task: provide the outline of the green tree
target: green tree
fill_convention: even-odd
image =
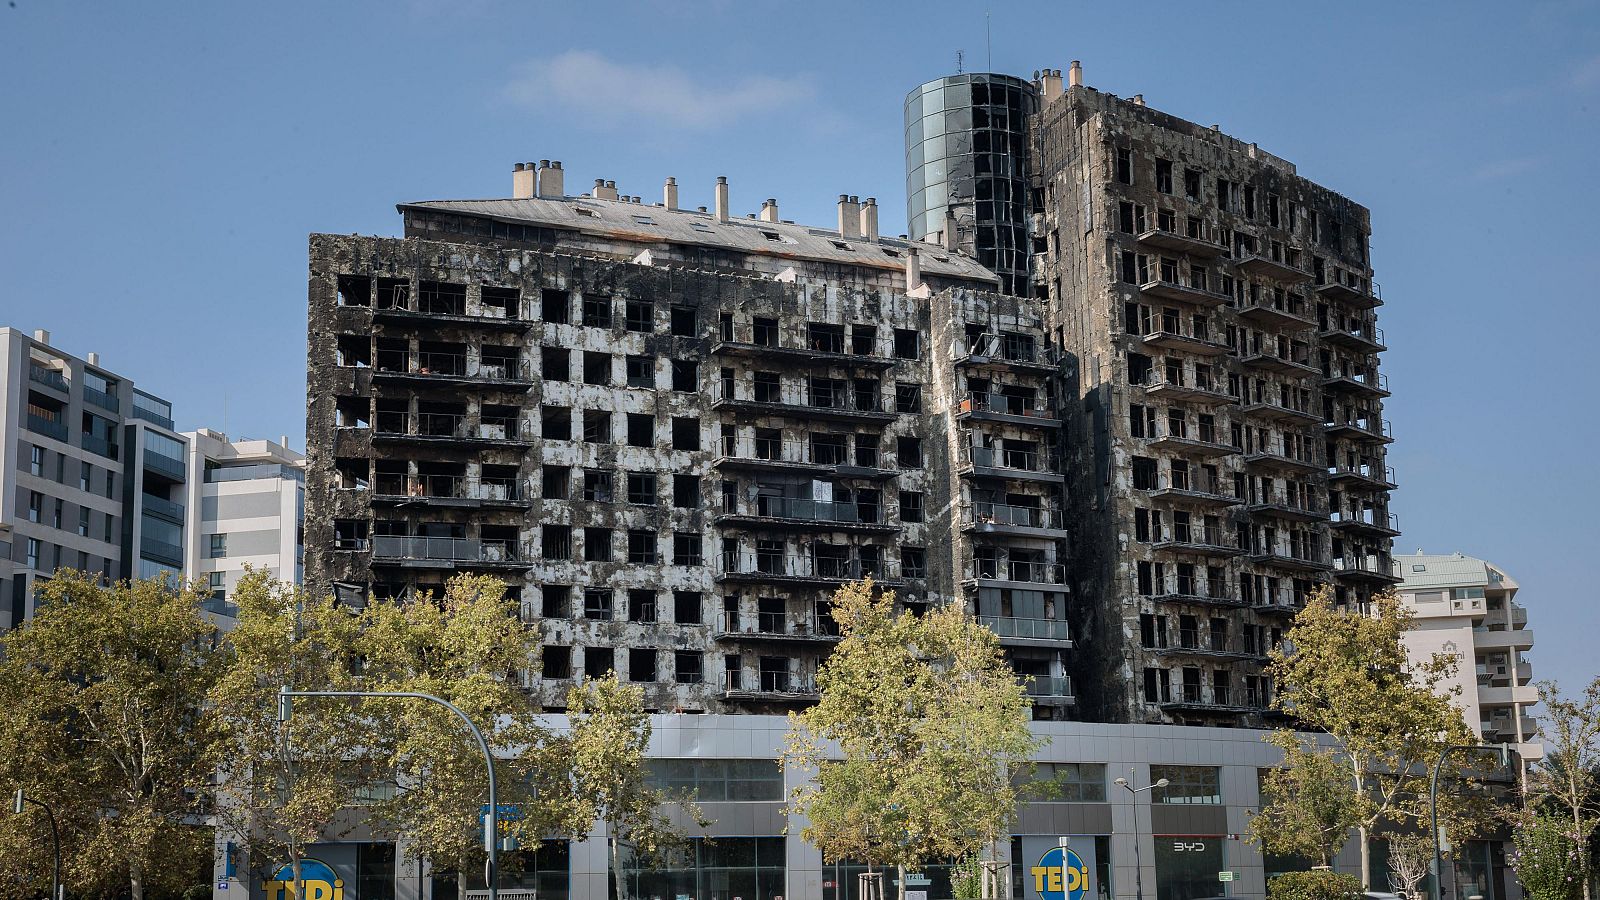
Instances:
[[[544,726],[538,698],[521,687],[519,675],[537,668],[540,643],[537,626],[521,622],[518,603],[506,596],[506,586],[498,577],[459,575],[449,580],[441,597],[425,595],[406,603],[376,603],[362,615],[358,642],[365,690],[427,693],[459,707],[482,732],[495,758],[498,804],[516,811],[500,818],[501,833],[534,847],[548,832],[569,830],[576,811],[565,783],[565,752]],[[481,865],[485,856],[479,812],[487,797],[487,773],[480,749],[460,719],[438,704],[412,699],[364,700],[363,714],[384,725],[373,747],[377,770],[394,780],[398,790],[371,808],[373,822],[406,835],[413,848],[439,868],[465,872]]]
[[[195,588],[153,579],[104,586],[92,575],[61,569],[51,580],[37,582],[37,614],[27,625],[0,637],[0,782],[8,793],[18,787],[53,806],[63,829],[64,874],[74,893],[127,891],[138,900],[148,891],[178,892],[209,855],[210,831],[202,827],[205,788],[212,766],[199,714],[219,670],[212,651],[215,628],[199,611],[203,595]],[[50,842],[44,817],[30,807],[28,817],[0,816],[0,882],[12,896],[36,894],[44,885],[33,879],[49,871]]]
[[[1567,819],[1585,870],[1581,889],[1586,900],[1592,895],[1587,866],[1592,857],[1589,841],[1596,825],[1597,771],[1600,767],[1600,747],[1595,746],[1600,734],[1600,677],[1591,682],[1579,698],[1563,697],[1554,681],[1539,682],[1538,689],[1546,709],[1540,731],[1549,744],[1547,756],[1528,772],[1527,790],[1530,800],[1539,805],[1558,807]]]
[[[1262,780],[1262,808],[1251,819],[1247,838],[1270,853],[1317,858],[1323,866],[1330,865],[1355,828],[1363,821],[1369,799],[1351,791],[1349,769],[1333,750],[1304,745],[1294,732],[1282,729],[1265,738],[1285,752],[1284,765],[1267,773]]]
[[[340,837],[359,822],[342,811],[354,805],[360,787],[385,777],[373,752],[378,735],[357,704],[331,700],[298,699],[289,723],[278,722],[278,690],[286,685],[302,690],[357,690],[363,687],[354,669],[360,646],[359,619],[327,598],[309,598],[297,587],[274,580],[266,570],[248,570],[231,595],[238,608],[238,626],[226,635],[222,647],[226,667],[210,693],[209,721],[218,749],[217,823],[246,842],[256,868],[286,862],[297,867],[308,843]]]
[[[621,855],[625,845],[638,860],[651,860],[684,843],[685,833],[674,821],[670,809],[677,805],[685,817],[703,827],[709,824],[692,798],[674,795],[650,786],[646,754],[652,730],[648,714],[644,711],[642,689],[619,681],[613,671],[604,678],[575,685],[568,693],[569,728],[566,751],[569,755],[576,815],[572,817],[573,833],[584,833],[595,820],[604,823],[609,841],[610,864],[618,899],[628,900]]]
[[[1356,825],[1361,853],[1361,881],[1370,888],[1372,881],[1372,840],[1381,829],[1428,829],[1428,775],[1442,750],[1449,745],[1477,742],[1443,685],[1455,669],[1455,658],[1441,653],[1415,666],[1409,661],[1401,636],[1411,627],[1412,617],[1392,593],[1377,595],[1365,611],[1336,608],[1328,587],[1317,590],[1297,617],[1282,647],[1272,654],[1271,670],[1279,686],[1278,706],[1312,729],[1326,732],[1341,742],[1353,807],[1361,813]],[[1443,775],[1461,789],[1441,792],[1440,817],[1457,843],[1466,841],[1487,818],[1475,800],[1480,761],[1456,755]]]
[[[834,595],[833,613],[843,638],[818,673],[819,704],[792,718],[782,764],[802,782],[791,794],[785,813],[808,820],[802,836],[820,849],[826,862],[848,859],[899,869],[902,894],[905,870],[932,861],[990,852],[1010,827],[1018,796],[1011,775],[1040,745],[1029,729],[1029,703],[1021,682],[1006,664],[997,637],[958,606],[944,606],[919,616],[895,612],[893,593],[875,591],[871,581],[844,586]]]
[[[1514,848],[1511,864],[1529,895],[1536,900],[1573,900],[1581,894],[1586,873],[1586,864],[1579,846],[1577,834],[1565,817],[1546,813],[1535,813],[1524,817],[1512,833]]]

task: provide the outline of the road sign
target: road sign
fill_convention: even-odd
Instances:
[[[1222,871],[1217,873],[1219,882],[1230,882],[1235,881],[1236,873],[1231,871]]]

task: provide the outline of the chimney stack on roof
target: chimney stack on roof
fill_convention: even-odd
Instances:
[[[670,210],[674,210],[678,209],[678,186],[674,177],[666,177],[663,193],[663,205]]]
[[[33,339],[37,342],[48,345],[50,342],[50,331],[43,329],[36,329],[33,333]]]
[[[535,194],[535,175],[533,163],[519,163],[514,164],[513,177],[513,199],[531,199]]]
[[[1146,106],[1142,93],[1133,95],[1132,102],[1134,106],[1141,107]]]
[[[860,236],[860,220],[859,201],[857,196],[841,194],[838,201],[838,229],[842,239],[854,239]]]
[[[777,202],[775,198],[768,198],[763,204],[759,215],[760,220],[773,223],[780,222]]]
[[[619,198],[618,192],[614,181],[610,181],[603,179],[596,179],[592,194],[595,199],[618,200]]]
[[[1081,63],[1077,60],[1073,60],[1070,64],[1068,82],[1068,87],[1075,87],[1082,86],[1083,82],[1083,75]]]
[[[562,162],[558,160],[547,163],[541,159],[537,175],[537,197],[548,199],[560,199],[564,197],[564,172],[562,166]]]
[[[729,188],[727,176],[718,176],[716,181],[714,198],[715,218],[717,222],[725,223],[729,221]]]
[[[1039,82],[1042,103],[1047,103],[1062,91],[1062,75],[1061,70],[1044,69]]]
[[[906,277],[906,289],[908,293],[922,286],[922,277],[919,250],[913,245],[908,248],[905,265]]]
[[[944,224],[941,232],[942,244],[945,250],[953,252],[958,249],[958,230],[957,221],[953,209],[947,206],[945,209]]]
[[[100,357],[98,353],[92,351],[87,354],[87,362],[91,365],[100,366]]]
[[[878,208],[875,198],[869,197],[860,208],[859,217],[859,228],[861,237],[867,241],[875,243],[878,239]]]

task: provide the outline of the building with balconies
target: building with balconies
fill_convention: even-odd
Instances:
[[[1453,699],[1463,710],[1466,721],[1484,742],[1512,744],[1524,763],[1542,758],[1543,751],[1530,710],[1540,701],[1526,654],[1533,647],[1534,635],[1528,624],[1527,610],[1516,602],[1518,583],[1494,563],[1458,553],[1444,555],[1424,554],[1419,552],[1394,556],[1394,574],[1402,580],[1399,589],[1401,600],[1415,616],[1414,628],[1405,635],[1408,652],[1418,663],[1440,652],[1457,658],[1456,673],[1445,686],[1457,689]]]
[[[382,601],[438,590],[454,572],[493,572],[505,581],[543,637],[542,671],[525,673],[528,687],[559,708],[572,681],[613,671],[646,689],[647,703],[657,710],[777,712],[813,701],[816,669],[838,638],[829,603],[839,585],[870,576],[909,609],[959,602],[993,627],[1042,718],[1068,718],[1072,705],[1065,510],[1057,394],[1061,360],[1037,303],[996,292],[999,275],[944,245],[880,236],[875,201],[841,196],[836,230],[784,222],[773,199],[745,219],[731,215],[728,183],[718,180],[711,211],[679,208],[673,179],[653,206],[600,180],[588,195],[566,195],[561,165],[518,166],[509,200],[403,203],[404,238],[311,236],[306,571],[312,591],[357,590]]]
[[[1384,461],[1392,433],[1382,411],[1389,387],[1377,364],[1385,345],[1373,311],[1381,304],[1368,259],[1369,214],[1365,208],[1300,176],[1292,164],[1242,140],[1084,85],[1076,62],[1067,77],[1048,69],[1034,81],[1041,109],[1031,125],[1032,290],[1065,357],[1065,381],[1058,396],[1068,440],[1060,462],[1075,540],[1069,567],[1074,590],[1075,667],[1083,716],[1104,721],[1260,725],[1268,723],[1274,690],[1262,663],[1312,589],[1330,583],[1338,602],[1356,604],[1396,582],[1388,554],[1399,527],[1387,504],[1394,477]]]

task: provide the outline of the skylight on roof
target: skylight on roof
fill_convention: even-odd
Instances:
[[[713,229],[701,222],[690,222],[691,225],[694,229],[708,233],[714,233]]]
[[[853,251],[853,248],[847,243],[843,241],[834,240],[829,242],[836,248],[845,251]]]
[[[888,248],[881,248],[883,253],[889,257],[898,259],[902,256],[899,252]]]
[[[639,224],[653,225],[654,223],[650,216],[634,214],[632,217],[635,222]]]
[[[762,230],[762,235],[769,241],[778,242],[782,240],[781,236],[778,232]]]

